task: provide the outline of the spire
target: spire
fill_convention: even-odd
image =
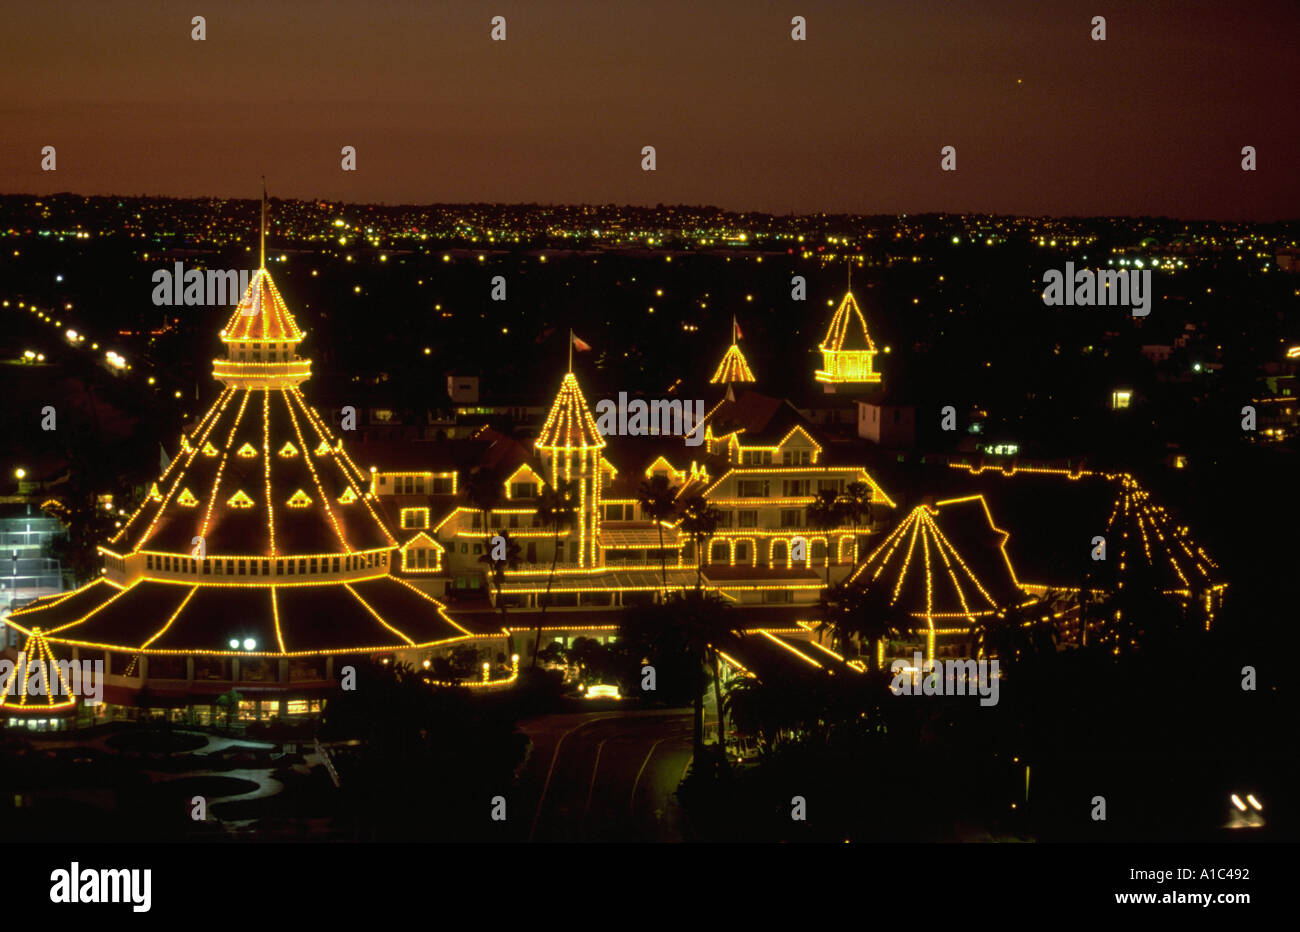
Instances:
[[[742,335],[736,318],[733,313],[731,343],[709,383],[727,385],[740,382],[757,382],[755,377],[738,345],[738,341]]]
[[[551,451],[600,449],[606,445],[572,371],[565,375],[559,392],[537,439],[535,445],[538,449]]]

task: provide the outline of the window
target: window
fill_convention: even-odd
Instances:
[[[525,498],[537,498],[537,485],[533,482],[515,482],[511,484],[511,491],[510,496],[512,499]]]
[[[783,509],[781,512],[781,518],[780,523],[782,527],[801,527],[803,522],[803,512],[797,509]]]
[[[811,464],[811,450],[804,448],[802,449],[782,450],[782,465],[807,465]]]
[[[824,479],[818,481],[818,491],[829,491],[842,494],[844,481],[841,479]]]
[[[718,514],[719,515],[718,528],[729,528],[733,526],[734,512],[727,510],[720,510]]]
[[[448,476],[446,477],[435,477],[433,480],[433,486],[432,490],[434,494],[450,494],[453,490],[453,477]]]
[[[401,529],[427,529],[429,520],[429,508],[414,507],[401,509],[400,516]]]
[[[758,526],[758,510],[742,510],[737,513],[737,523],[740,528],[752,528]]]
[[[711,544],[710,558],[710,562],[717,563],[723,563],[728,561],[729,557],[729,549],[726,541],[718,541]]]
[[[788,603],[792,602],[792,592],[788,590],[770,591],[764,591],[762,601],[765,603]]]
[[[740,541],[735,544],[734,557],[736,563],[750,563],[750,544],[746,541]]]
[[[754,479],[752,480],[739,480],[737,483],[737,493],[738,497],[767,497],[769,492],[769,481],[764,479]]]
[[[788,558],[788,547],[786,543],[782,541],[774,541],[771,546],[771,563],[774,565],[787,563]]]
[[[806,496],[810,494],[811,480],[804,479],[798,480],[783,480],[783,497],[789,498]]]

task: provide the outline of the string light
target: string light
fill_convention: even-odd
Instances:
[[[756,378],[739,347],[733,342],[726,352],[710,381],[710,384],[743,383],[749,383],[756,382]]]
[[[847,292],[833,316],[825,338],[819,348],[823,355],[823,368],[815,373],[816,380],[825,383],[879,383],[882,375],[874,371],[874,357],[877,351],[869,333],[864,316],[851,292]],[[845,350],[846,342],[855,348]],[[857,348],[858,343],[865,344],[864,348]]]
[[[43,631],[38,627],[29,631],[21,656],[22,662],[15,665],[0,685],[0,707],[10,712],[55,712],[73,708],[76,702],[63,671],[56,662]],[[35,696],[29,694],[30,675],[33,667],[40,671],[41,688]],[[16,703],[10,702],[10,688],[18,685]],[[21,669],[22,683],[14,684]],[[44,696],[44,701],[38,704],[36,696]],[[55,698],[60,695],[68,697],[60,701]]]

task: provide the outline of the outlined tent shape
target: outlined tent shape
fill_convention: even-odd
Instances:
[[[979,618],[992,613],[1009,604],[1031,601],[1017,578],[1004,546],[1010,535],[995,525],[984,498],[977,495],[914,507],[850,576],[849,585],[883,586],[891,602],[916,619],[914,632],[927,637],[927,656],[933,658],[937,636],[969,634]]]
[[[12,669],[4,676],[0,676],[0,713],[47,713],[68,710],[75,706],[76,698],[64,672],[58,665],[43,630],[37,627],[29,630],[24,646]]]

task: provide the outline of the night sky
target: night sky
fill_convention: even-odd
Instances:
[[[1267,220],[1300,216],[1300,129],[1295,114],[1300,69],[1295,2],[810,2],[541,2],[187,2],[5,3],[0,15],[0,192],[253,197],[264,173],[274,196],[370,202],[696,203],[736,210],[1168,215],[1193,219]],[[508,41],[489,42],[489,21],[496,13],[508,17]],[[790,41],[790,18],[798,13],[808,20],[808,42]],[[958,172],[938,171],[943,145],[957,146]],[[43,145],[57,146],[58,172],[39,171]],[[358,172],[340,171],[340,148],[356,146]],[[1258,171],[1240,170],[1242,146],[1258,148]],[[658,171],[639,169],[643,145],[657,147]],[[1107,16],[1107,41],[1089,39],[1093,15]],[[207,41],[190,39],[194,14],[207,16]]]

